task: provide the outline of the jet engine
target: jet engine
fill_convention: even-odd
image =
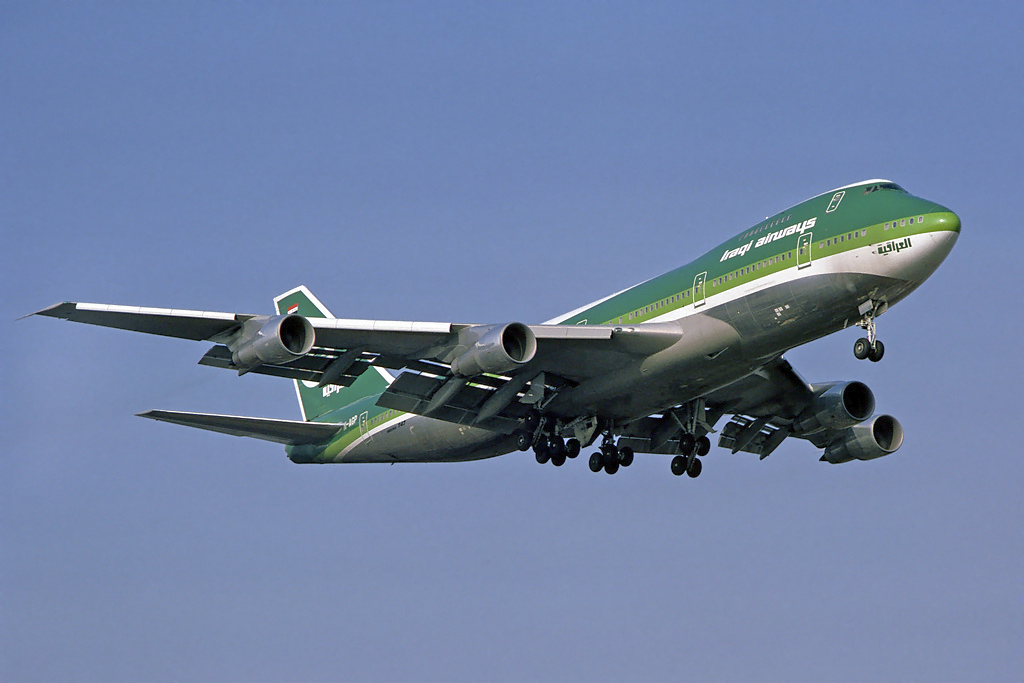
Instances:
[[[802,435],[812,434],[827,429],[841,429],[861,423],[873,414],[875,406],[875,399],[869,387],[861,382],[850,382],[811,386],[817,395],[813,401],[794,421],[794,431]]]
[[[502,325],[482,326],[465,330],[462,335],[463,339],[477,337],[469,348],[451,361],[451,370],[457,376],[470,377],[485,373],[501,374],[509,372],[518,366],[529,362],[534,357],[537,347],[536,337],[529,327],[521,323],[513,322]]]
[[[293,314],[270,317],[254,334],[247,334],[244,325],[241,338],[231,346],[233,364],[241,368],[251,368],[266,364],[273,365],[287,363],[305,355],[312,349],[315,338],[315,332],[310,322],[302,316]]]
[[[854,460],[869,460],[893,453],[901,446],[904,434],[902,426],[896,418],[888,415],[879,415],[866,422],[853,426],[846,430],[826,448],[821,460],[835,464],[845,463]]]

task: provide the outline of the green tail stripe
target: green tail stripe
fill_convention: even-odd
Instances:
[[[390,383],[383,373],[374,367],[364,372],[349,388],[332,385],[324,387],[296,380],[295,385],[304,421],[314,421],[331,412],[349,405],[364,397],[382,393]],[[304,286],[300,286],[275,298],[274,303],[279,314],[296,313],[308,318],[323,318],[334,317],[326,307]]]

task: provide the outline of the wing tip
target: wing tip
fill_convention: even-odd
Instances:
[[[76,310],[77,304],[76,302],[63,301],[55,304],[35,312],[24,315],[16,320],[21,320],[36,315],[67,319],[72,311]]]

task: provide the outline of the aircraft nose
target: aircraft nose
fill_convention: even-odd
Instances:
[[[950,231],[959,235],[961,226],[961,222],[958,215],[947,208],[945,214],[939,217],[939,228]]]

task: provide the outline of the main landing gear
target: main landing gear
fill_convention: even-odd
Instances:
[[[581,448],[580,442],[575,438],[564,440],[558,437],[542,435],[534,446],[534,450],[537,462],[543,464],[550,462],[557,467],[561,466],[569,459],[573,459],[579,455]]]
[[[523,450],[533,448],[537,462],[541,464],[551,463],[559,467],[580,453],[582,443],[592,444],[600,433],[601,445],[588,458],[589,469],[595,473],[603,471],[611,475],[634,462],[634,452],[627,437],[616,439],[613,423],[600,426],[596,419],[588,418],[586,430],[573,423],[563,425],[550,418],[543,418],[530,423],[535,426],[532,433],[524,429],[516,433],[516,444]],[[671,461],[671,472],[677,476],[685,474],[692,478],[698,477],[702,470],[702,461],[697,459],[710,453],[711,441],[708,435],[714,432],[714,423],[722,415],[719,409],[708,409],[703,398],[698,398],[682,406],[666,411],[662,418],[662,423],[650,434],[654,449],[663,453],[662,446],[667,445],[678,453]],[[572,434],[576,437],[565,440],[559,434]],[[668,439],[677,439],[675,445]]]
[[[702,462],[696,457],[705,455],[710,451],[711,445],[710,439],[705,435],[698,437],[689,432],[683,432],[679,438],[679,447],[681,454],[674,457],[671,462],[671,472],[678,477],[685,473],[692,478],[698,477],[702,470]]]
[[[615,474],[620,467],[629,467],[634,459],[634,452],[628,445],[618,449],[611,434],[606,434],[599,451],[592,454],[589,460],[589,466],[592,472],[598,473],[603,469],[609,475]]]
[[[877,304],[872,306],[871,310],[865,314],[864,318],[856,324],[867,331],[867,337],[858,339],[854,345],[854,354],[857,359],[861,360],[868,359],[873,362],[877,362],[881,360],[884,354],[885,348],[882,342],[877,339],[875,318],[880,309]]]

